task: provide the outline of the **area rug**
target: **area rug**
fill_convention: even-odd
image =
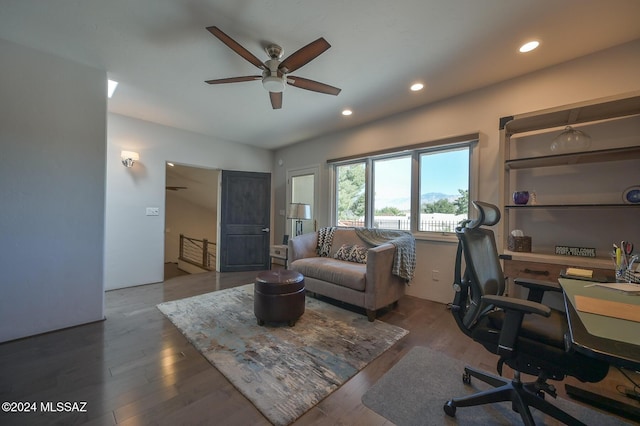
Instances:
[[[444,414],[443,406],[450,398],[474,393],[481,390],[490,389],[488,385],[473,377],[470,385],[464,385],[462,381],[464,363],[438,352],[425,347],[415,347],[396,364],[371,388],[362,396],[362,403],[371,409],[399,426],[452,425],[506,425],[523,424],[519,414],[512,411],[510,402],[506,402],[473,407],[461,407],[457,409],[455,419]],[[627,424],[619,418],[590,409],[558,397],[552,403],[588,425],[616,425]],[[532,412],[536,425],[556,425],[560,423],[533,408]]]
[[[200,352],[244,395],[275,425],[288,425],[336,389],[409,332],[404,329],[378,321],[369,322],[366,317],[311,298],[307,298],[305,312],[293,327],[277,324],[258,326],[253,311],[253,284],[159,304],[158,307]]]

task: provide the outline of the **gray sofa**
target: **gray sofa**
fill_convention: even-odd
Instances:
[[[373,246],[364,242],[352,228],[335,228],[330,248],[326,256],[320,256],[318,252],[318,232],[305,234],[292,238],[289,242],[289,268],[301,273],[305,278],[305,287],[308,292],[316,293],[366,309],[368,321],[374,321],[377,310],[397,302],[405,293],[407,280],[391,274],[397,247],[390,243]],[[336,259],[336,255],[343,245],[366,247],[366,264]]]

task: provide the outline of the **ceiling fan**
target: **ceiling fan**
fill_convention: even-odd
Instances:
[[[271,44],[265,49],[270,59],[263,62],[214,25],[206,29],[246,60],[262,70],[262,75],[243,76],[211,80],[206,80],[207,84],[219,84],[261,80],[264,87],[269,93],[273,109],[280,109],[282,105],[282,93],[287,85],[316,92],[333,95],[338,95],[341,89],[319,82],[287,74],[295,71],[314,59],[332,46],[322,37],[296,51],[284,60],[280,61],[284,51],[279,45]]]

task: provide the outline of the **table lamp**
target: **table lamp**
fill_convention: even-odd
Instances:
[[[306,220],[311,219],[311,209],[309,204],[299,203],[291,203],[289,206],[287,218],[296,220],[296,236],[302,235],[302,220]]]

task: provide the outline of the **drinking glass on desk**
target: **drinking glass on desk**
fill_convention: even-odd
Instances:
[[[616,282],[621,282],[625,281],[624,276],[625,271],[627,267],[626,263],[623,259],[624,256],[619,248],[616,248],[612,255],[612,259],[614,264],[615,276]]]
[[[616,282],[626,282],[625,275],[626,267],[621,266],[623,265],[618,265],[614,259],[615,275]]]

